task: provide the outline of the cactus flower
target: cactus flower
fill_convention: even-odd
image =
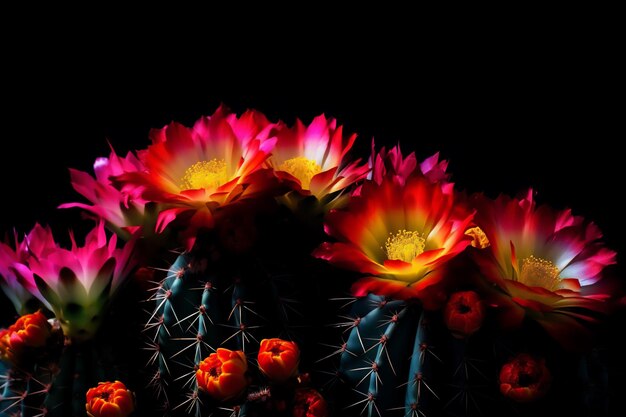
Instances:
[[[13,324],[7,329],[0,330],[0,358],[15,363],[20,363],[28,350],[44,347],[51,336],[52,329],[45,316],[39,311],[32,314],[27,314],[22,316]]]
[[[27,266],[30,257],[38,257],[47,252],[48,248],[57,247],[50,228],[35,224],[32,230],[20,241],[15,233],[13,242],[7,243],[0,242],[0,287],[12,302],[17,312],[21,314],[27,313],[34,298],[41,298],[39,291]],[[50,308],[49,304],[44,302],[45,307]]]
[[[295,417],[328,417],[328,410],[326,402],[320,393],[313,389],[305,388],[296,390],[294,400],[292,416]]]
[[[422,176],[413,176],[403,185],[389,177],[384,178],[380,185],[372,181],[363,184],[360,194],[351,198],[346,208],[332,211],[326,218],[325,231],[338,242],[325,242],[314,252],[314,256],[324,259],[337,266],[365,274],[352,288],[356,296],[366,295],[370,292],[402,299],[419,298],[426,288],[439,282],[444,277],[443,268],[446,262],[464,250],[470,243],[471,238],[464,233],[474,215],[463,212],[463,208],[455,202],[452,185],[435,183]]]
[[[258,357],[258,363],[261,370],[272,382],[283,382],[296,375],[298,371],[300,352],[298,346],[295,342],[275,338],[270,339],[263,339],[261,342]]]
[[[196,377],[199,388],[207,393],[216,400],[223,401],[237,397],[245,390],[248,384],[248,380],[246,374],[248,366],[245,354],[241,351],[233,351],[223,348],[218,348],[216,352],[211,354],[199,363],[196,373]]]
[[[450,297],[444,309],[444,321],[447,327],[455,337],[464,338],[469,336],[479,330],[483,322],[485,315],[485,305],[477,293],[473,291],[454,292]]]
[[[472,252],[485,279],[498,291],[490,303],[499,307],[501,321],[508,326],[518,326],[524,317],[535,320],[565,346],[576,347],[587,330],[583,323],[595,322],[594,315],[603,310],[607,291],[600,288],[606,267],[615,263],[616,253],[604,247],[601,241],[602,234],[594,224],[572,215],[570,210],[556,211],[546,206],[536,207],[531,189],[524,198],[518,199],[501,196],[495,201],[477,195],[474,200],[477,211],[475,222],[488,238],[489,246]]]
[[[359,165],[359,160],[348,162],[346,156],[356,139],[356,135],[351,135],[347,138],[343,136],[343,126],[338,126],[335,119],[327,119],[323,114],[313,120],[308,127],[298,120],[293,128],[282,128],[278,133],[276,146],[267,162],[274,170],[279,177],[291,183],[297,192],[303,195],[312,195],[321,200],[328,195],[342,190],[366,176],[370,168],[366,165]],[[336,198],[326,203],[330,205],[337,203]]]
[[[81,203],[69,203],[61,205],[60,208],[70,208],[74,207],[81,208],[106,221],[108,225],[118,234],[127,239],[144,225],[145,207],[147,201],[141,198],[139,189],[129,190],[133,192],[122,191],[112,180],[113,177],[129,173],[142,172],[145,168],[139,159],[130,152],[124,157],[120,157],[112,149],[109,157],[103,157],[97,158],[94,164],[95,177],[81,171],[70,169],[71,182],[75,190],[86,198],[92,205]]]
[[[176,123],[151,132],[152,145],[137,154],[145,168],[141,171],[123,173],[113,179],[125,193],[132,195],[140,194],[143,199],[161,204],[162,209],[156,223],[156,232],[162,232],[167,225],[184,213],[189,236],[195,235],[194,230],[214,227],[213,212],[217,207],[264,192],[268,183],[262,174],[270,170],[261,170],[263,162],[267,159],[277,139],[271,136],[275,126],[258,112],[248,111],[238,118],[221,107],[212,116],[200,118],[191,129]],[[189,249],[195,238],[190,237],[186,244]]]
[[[386,176],[390,176],[398,183],[403,184],[413,173],[417,171],[433,182],[444,182],[448,180],[450,175],[446,173],[448,162],[447,160],[439,160],[439,153],[435,154],[418,164],[414,151],[405,157],[402,153],[399,144],[387,150],[384,146],[377,152],[372,140],[372,152],[368,162],[372,170],[367,178],[380,185]]]
[[[60,323],[64,334],[74,340],[81,341],[93,337],[106,313],[106,308],[111,298],[131,271],[134,264],[131,258],[134,241],[127,242],[123,248],[117,248],[117,238],[114,234],[109,240],[104,229],[104,222],[100,221],[93,230],[87,234],[84,246],[79,247],[72,233],[70,235],[72,246],[70,250],[59,247],[55,242],[49,230],[36,226],[29,235],[26,243],[27,249],[20,260],[11,263],[11,270],[19,276],[24,288],[28,290],[53,312]],[[0,258],[0,269],[7,268],[2,266]]]
[[[500,392],[505,396],[517,402],[530,402],[538,399],[544,396],[550,387],[551,375],[545,364],[545,359],[536,359],[526,354],[519,354],[509,362],[502,366],[499,377],[500,387]]]
[[[89,417],[128,417],[134,410],[134,401],[132,392],[128,390],[124,384],[118,380],[114,382],[100,382],[97,387],[91,388],[86,392],[86,411]]]

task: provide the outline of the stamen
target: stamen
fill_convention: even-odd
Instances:
[[[322,168],[317,164],[315,160],[308,159],[304,157],[297,157],[286,160],[278,166],[278,170],[287,172],[299,180],[303,189],[309,189],[312,177],[321,172]]]
[[[519,281],[527,286],[540,287],[552,291],[560,289],[561,280],[559,277],[559,270],[553,262],[531,255],[531,256],[522,260],[520,275]]]
[[[389,260],[399,260],[410,263],[413,259],[424,252],[426,240],[420,236],[419,232],[415,231],[408,231],[403,229],[398,231],[395,235],[390,234],[385,244],[385,251]]]
[[[223,159],[213,159],[209,161],[200,161],[195,163],[188,168],[182,178],[180,186],[181,190],[202,189],[202,188],[215,189],[222,185],[228,181],[228,175],[226,163]]]
[[[473,239],[470,245],[479,249],[483,249],[491,245],[486,235],[483,230],[479,227],[472,227],[465,231],[465,234],[471,236]]]

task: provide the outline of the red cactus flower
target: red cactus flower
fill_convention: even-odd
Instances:
[[[328,417],[328,410],[326,402],[320,393],[313,389],[305,388],[296,389],[292,417]]]
[[[0,358],[10,361],[14,363],[19,363],[23,358],[27,350],[44,347],[51,335],[52,329],[45,316],[39,310],[36,313],[23,315],[13,324],[7,329],[0,330]]]
[[[151,132],[152,145],[138,154],[146,169],[140,172],[128,172],[116,177],[115,181],[120,183],[123,191],[132,195],[138,193],[146,200],[161,203],[164,208],[160,213],[157,222],[157,231],[161,232],[170,223],[184,213],[192,215],[185,223],[190,229],[189,236],[195,235],[192,230],[213,227],[213,210],[228,203],[257,195],[266,190],[267,178],[261,174],[270,172],[260,169],[273,148],[276,141],[271,135],[275,125],[269,123],[262,114],[249,110],[239,118],[220,107],[212,116],[201,118],[191,129],[176,123]],[[187,246],[194,242],[191,236]]]
[[[332,211],[327,217],[325,227],[327,233],[339,241],[335,243],[325,242],[313,254],[345,269],[355,270],[367,275],[353,286],[354,293],[359,296],[371,292],[403,299],[420,297],[420,293],[443,278],[443,267],[447,261],[465,249],[470,244],[470,238],[464,232],[472,218],[471,214],[462,214],[462,208],[455,205],[452,184],[435,184],[422,176],[413,176],[402,186],[388,177],[379,185],[374,182],[366,182],[363,186],[360,196],[353,196],[345,209]]]
[[[263,339],[261,342],[258,357],[258,363],[261,370],[272,382],[283,382],[297,374],[300,354],[299,348],[295,342],[288,341],[276,338],[271,339]]]
[[[483,322],[485,315],[485,306],[479,295],[473,291],[464,291],[454,293],[451,295],[443,311],[444,321],[447,327],[455,337],[464,338],[469,336],[479,330]]]
[[[216,352],[211,354],[199,363],[198,369],[196,372],[196,377],[199,388],[207,393],[216,400],[223,401],[237,397],[245,390],[248,385],[248,380],[246,376],[247,368],[247,361],[245,355],[242,351],[233,351],[223,348],[218,348]]]
[[[545,364],[545,359],[536,359],[526,354],[519,354],[512,360],[502,366],[499,377],[500,387],[500,392],[505,396],[517,402],[530,402],[538,399],[544,396],[550,387],[551,375]]]
[[[291,183],[296,191],[304,195],[312,195],[321,200],[328,195],[343,190],[366,176],[370,168],[365,165],[359,165],[360,160],[348,162],[346,156],[356,138],[356,134],[344,139],[342,126],[337,126],[336,119],[327,119],[323,114],[314,119],[310,125],[306,127],[299,119],[293,128],[284,128],[279,131],[277,136],[278,140],[276,146],[267,162],[274,170],[279,177]],[[334,199],[326,203],[328,207],[338,204],[338,200]]]
[[[119,157],[112,148],[109,158],[103,157],[96,159],[94,166],[95,177],[81,171],[70,169],[71,181],[75,190],[86,198],[92,205],[81,203],[69,203],[61,205],[60,208],[70,208],[75,207],[83,209],[106,221],[109,226],[118,234],[127,239],[144,225],[145,207],[147,201],[141,198],[141,190],[137,188],[124,191],[112,181],[112,178],[129,173],[138,173],[143,172],[145,168],[141,161],[130,152],[124,157]]]
[[[118,380],[114,382],[100,382],[97,387],[91,388],[86,392],[86,410],[89,417],[128,417],[134,410],[134,400],[132,392],[128,390],[124,384]]]
[[[566,346],[579,346],[581,333],[588,332],[583,322],[594,322],[593,313],[604,310],[603,299],[608,296],[599,288],[605,267],[615,263],[615,252],[605,248],[600,241],[602,234],[594,224],[572,215],[569,210],[558,212],[546,206],[536,206],[531,189],[526,197],[518,200],[503,196],[494,201],[478,195],[474,200],[477,210],[476,223],[485,234],[490,245],[479,251],[473,251],[483,276],[500,290],[492,303],[500,307],[502,322],[509,326],[518,325],[525,316],[538,321],[550,334]]]

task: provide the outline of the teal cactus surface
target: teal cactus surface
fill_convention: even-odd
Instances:
[[[19,366],[12,365],[7,362],[0,362],[2,371],[1,373],[0,416],[44,417],[86,416],[85,405],[85,394],[90,387],[96,386],[99,382],[125,378],[127,373],[115,364],[114,356],[106,346],[98,346],[96,341],[77,344],[72,344],[59,348],[54,356]]]
[[[338,406],[350,415],[383,416],[391,410],[403,409],[408,416],[417,415],[427,409],[428,403],[438,396],[429,381],[433,366],[439,359],[429,344],[429,327],[427,315],[417,306],[371,294],[353,301],[350,315],[341,317],[347,321],[338,324],[348,334],[346,343],[337,352],[340,358],[337,376],[344,383],[349,385],[354,395],[353,402]]]
[[[148,301],[152,306],[144,329],[147,339],[145,348],[148,353],[148,367],[150,374],[150,383],[163,411],[174,414],[204,415],[207,410],[228,407],[211,400],[199,390],[195,375],[199,362],[220,348],[243,351],[247,355],[250,368],[256,368],[255,357],[261,340],[265,338],[280,337],[284,339],[298,339],[294,326],[298,319],[287,320],[292,316],[297,316],[293,300],[283,294],[293,288],[285,277],[269,274],[261,263],[216,250],[211,243],[211,236],[205,241],[199,242],[191,252],[181,253],[167,270],[159,271],[164,277],[156,283],[156,288]],[[260,381],[265,384],[249,390],[249,398],[262,400],[267,381]],[[231,404],[240,416],[246,415],[247,404],[244,400]]]

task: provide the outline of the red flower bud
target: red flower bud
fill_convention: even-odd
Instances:
[[[299,348],[296,343],[276,338],[271,339],[265,339],[261,341],[260,348],[258,355],[258,363],[261,370],[268,378],[274,382],[284,382],[297,374],[300,354]]]
[[[444,321],[447,327],[455,337],[460,338],[468,337],[481,328],[485,315],[485,305],[476,292],[472,291],[455,292],[450,297],[444,309]]]
[[[544,396],[550,387],[551,375],[545,364],[545,359],[538,360],[526,354],[519,354],[511,361],[503,365],[501,369],[499,378],[500,382],[500,390],[503,395],[517,402],[531,402]]]
[[[327,404],[323,397],[314,389],[303,388],[296,391],[295,396],[292,417],[325,417],[328,415]]]
[[[133,412],[134,408],[133,394],[126,387],[123,383],[119,381],[113,382],[100,382],[97,387],[92,388],[87,391],[86,398],[86,410],[89,417],[127,417]]]
[[[246,388],[248,384],[248,380],[245,375],[247,370],[247,361],[245,355],[242,351],[233,351],[219,347],[216,352],[211,354],[200,363],[196,375],[199,388],[207,393],[216,400],[224,401],[239,396]]]
[[[52,329],[45,316],[39,311],[35,313],[23,315],[12,325],[8,329],[0,330],[0,358],[16,363],[20,362],[23,358],[27,350],[44,347],[51,335]]]

